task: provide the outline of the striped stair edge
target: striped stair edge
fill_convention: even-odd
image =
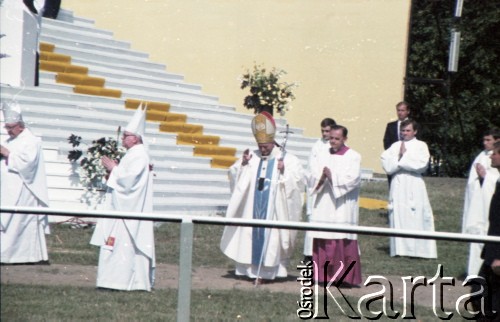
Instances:
[[[88,68],[71,64],[71,56],[57,53],[54,52],[56,45],[44,42],[40,42],[39,46],[40,52],[40,69],[45,71],[56,72],[56,82],[70,85],[74,85],[73,89],[74,93],[98,96],[102,96],[120,98],[122,94],[121,90],[105,88],[105,79],[103,78],[88,76]]]
[[[194,145],[193,156],[207,157],[211,157],[211,167],[216,168],[227,168],[232,165],[237,158],[235,156],[237,149],[235,148],[219,146],[220,137],[203,135],[203,126],[201,125],[187,123],[187,115],[178,113],[173,113],[169,112],[170,104],[166,103],[150,101],[143,101],[135,99],[125,99],[125,107],[131,109],[135,109],[142,104],[147,105],[146,118],[149,121],[159,122],[159,132],[177,133],[177,145]]]
[[[177,144],[186,145],[194,145],[193,156],[211,157],[211,166],[215,168],[228,168],[237,158],[234,156],[237,148],[223,147],[219,146],[220,137],[203,135],[203,125],[195,124],[191,124],[187,122],[187,115],[178,113],[170,113],[170,103],[151,101],[146,101],[130,98],[126,98],[124,104],[126,109],[136,109],[140,104],[144,104],[147,108],[146,117],[146,121],[159,122],[159,132],[177,133]],[[119,98],[122,96],[122,91],[115,89],[105,88],[106,79],[99,77],[88,76],[88,68],[71,64],[71,56],[60,54],[54,52],[56,46],[53,44],[41,42],[39,47],[41,52],[40,57],[40,69],[43,70],[56,73],[55,79],[56,83],[72,85],[75,93],[81,94]]]

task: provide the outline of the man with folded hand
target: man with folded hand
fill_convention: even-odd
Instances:
[[[416,121],[409,119],[401,123],[401,130],[402,140],[392,144],[390,148],[384,151],[381,156],[382,165],[385,172],[392,176],[389,197],[389,220],[391,228],[424,231],[434,231],[434,219],[425,184],[422,174],[427,170],[430,156],[427,144],[417,139],[418,125]],[[436,241],[431,239],[422,239],[395,237],[390,237],[390,255],[429,258],[437,258],[437,250]]]
[[[361,155],[344,144],[347,140],[348,130],[342,125],[332,125],[329,138],[330,146],[329,153],[323,153],[310,167],[311,171],[308,175],[308,189],[313,196],[312,213],[309,222],[314,223],[336,224],[340,226],[358,226],[359,208],[358,200],[361,181]],[[335,282],[341,282],[345,286],[356,286],[362,283],[360,254],[357,239],[357,235],[352,233],[334,232],[308,231],[305,238],[313,238],[313,261],[315,265],[315,278],[319,283],[330,282],[335,278]],[[344,280],[340,278],[345,274]],[[337,274],[340,270],[341,274]]]
[[[100,247],[97,277],[97,287],[100,288],[130,291],[135,290],[151,291],[154,283],[155,259],[155,250],[153,222],[148,220],[123,219],[115,218],[102,218],[98,221],[90,243]],[[140,106],[125,129],[122,138],[122,145],[128,150],[119,163],[105,156],[102,159],[102,164],[110,174],[107,183],[108,188],[109,208],[116,211],[139,212],[153,212],[153,205],[152,174],[150,170],[150,161],[147,150],[144,145],[145,113]]]

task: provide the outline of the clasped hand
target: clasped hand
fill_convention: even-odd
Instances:
[[[101,162],[104,167],[105,167],[108,172],[111,172],[113,168],[117,166],[118,162],[115,160],[113,160],[106,156],[104,156],[101,158]]]
[[[2,145],[0,145],[0,152],[1,156],[6,157],[4,158],[8,158],[9,154],[10,154],[10,152],[7,148]]]
[[[399,154],[399,158],[400,160],[406,151],[406,149],[404,141],[402,142],[401,143]]]
[[[478,175],[483,180],[486,175],[486,170],[484,166],[482,164],[478,163],[476,165],[475,163],[475,168]]]
[[[331,171],[328,167],[324,167],[318,185],[318,187],[322,185],[325,181],[327,179],[331,181],[332,177],[332,175]]]

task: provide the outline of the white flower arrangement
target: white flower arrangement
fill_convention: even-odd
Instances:
[[[247,70],[240,80],[240,85],[241,89],[249,88],[250,94],[244,98],[244,106],[248,109],[254,109],[256,114],[262,111],[267,107],[269,112],[273,112],[275,110],[282,116],[291,109],[290,102],[295,99],[293,92],[293,88],[299,86],[295,83],[280,82],[280,78],[287,73],[284,70],[275,68],[273,67],[270,72],[266,72],[266,69],[258,65],[254,65],[253,71]]]
[[[82,158],[79,163],[80,167],[78,171],[80,178],[80,182],[86,190],[102,190],[106,188],[105,180],[108,174],[101,162],[101,158],[105,156],[118,161],[122,158],[126,151],[124,147],[119,147],[117,140],[110,137],[108,138],[103,137],[99,139],[92,141],[92,143],[88,148],[85,157]],[[68,159],[73,162],[77,161],[83,154],[82,150],[74,149],[68,153]],[[81,142],[81,137],[72,134],[68,139],[73,148],[77,147]]]

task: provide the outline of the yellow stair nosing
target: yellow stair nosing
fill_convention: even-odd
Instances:
[[[213,157],[211,160],[211,167],[214,168],[222,168],[226,169],[230,167],[232,165],[239,159],[235,157],[233,158],[227,158]]]
[[[125,107],[131,109],[137,109],[138,107],[141,103],[147,106],[147,110],[154,110],[168,112],[170,108],[170,104],[169,103],[150,101],[127,98],[125,101]]]
[[[84,85],[75,85],[73,89],[74,92],[80,94],[111,97],[120,98],[122,94],[121,90],[104,88],[100,87]]]
[[[209,136],[201,134],[189,134],[179,133],[177,136],[177,144],[185,145],[206,144],[211,144],[218,145],[219,141],[220,141],[220,137],[216,136]]]
[[[70,73],[83,75],[87,75],[88,73],[88,68],[83,66],[69,64],[64,62],[54,61],[41,60],[40,63],[40,70],[43,70],[51,72],[64,73]]]
[[[65,62],[70,63],[71,61],[71,56],[62,54],[44,51],[40,51],[40,60],[55,61]]]
[[[217,145],[198,144],[194,146],[194,153],[198,155],[224,156],[233,156],[235,155],[237,150],[236,148],[228,147],[221,146]]]
[[[50,43],[44,42],[40,42],[39,45],[39,50],[41,51],[54,52],[55,48],[55,45]]]
[[[105,79],[100,77],[94,77],[80,74],[76,73],[58,73],[56,77],[56,82],[69,84],[76,85],[83,85],[100,87],[104,87],[105,83]]]
[[[162,122],[159,127],[160,131],[169,132],[174,132],[192,134],[202,134],[203,130],[203,126],[201,125],[187,123],[179,122]]]

